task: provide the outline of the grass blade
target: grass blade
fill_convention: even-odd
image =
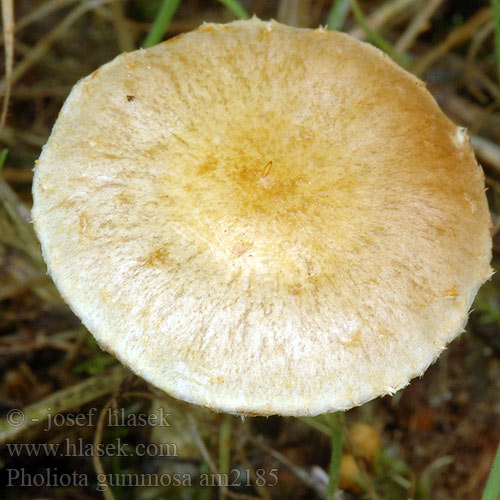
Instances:
[[[52,415],[58,413],[64,413],[84,405],[112,392],[122,383],[124,379],[129,373],[122,365],[115,367],[107,372],[91,377],[87,378],[83,381],[52,393],[45,398],[22,409],[22,413],[18,413],[18,417],[23,417],[17,425],[12,425],[7,418],[0,419],[0,443],[11,442],[28,429],[34,426],[42,424]]]
[[[8,148],[5,148],[1,151],[0,156],[0,171],[1,171],[3,167],[7,157],[9,151]]]
[[[339,412],[331,415],[331,455],[328,487],[327,492],[327,500],[333,500],[338,486],[340,475],[342,455],[343,445],[343,435],[340,420],[343,419],[343,414]]]
[[[229,474],[230,470],[231,441],[231,432],[232,424],[230,415],[226,414],[223,418],[219,431],[219,470],[221,474]]]
[[[327,30],[340,30],[344,24],[350,9],[350,0],[335,0],[330,11],[327,22]]]
[[[163,38],[169,26],[172,19],[180,4],[180,0],[163,0],[157,15],[156,16],[152,26],[142,46],[146,48],[153,46],[160,42]]]
[[[500,497],[500,441],[497,450],[487,482],[481,500],[498,500]]]
[[[499,82],[500,82],[500,0],[491,0],[493,11],[493,16],[495,28],[495,48],[497,65]]]
[[[409,59],[406,55],[399,52],[385,39],[375,31],[368,26],[366,22],[362,11],[357,0],[350,0],[351,9],[359,25],[365,32],[370,42],[386,53],[400,65],[405,68],[409,68]]]
[[[244,8],[238,0],[218,0],[239,19],[248,19],[249,15],[248,14]]]

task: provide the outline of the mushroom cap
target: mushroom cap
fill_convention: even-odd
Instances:
[[[465,132],[445,117],[421,81],[397,66],[379,50],[342,33],[294,28],[255,19],[222,25],[210,24],[147,50],[123,54],[79,82],[68,97],[35,169],[33,220],[50,273],[62,295],[104,349],[108,350],[144,379],[177,398],[222,411],[245,414],[311,415],[346,409],[400,389],[429,366],[450,341],[463,330],[474,295],[491,273],[491,224],[485,193],[483,172],[475,159]]]

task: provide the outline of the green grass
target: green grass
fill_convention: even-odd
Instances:
[[[500,0],[491,0],[493,11],[493,16],[495,28],[495,47],[497,66],[499,82],[500,82]]]
[[[232,429],[231,420],[232,417],[228,414],[225,414],[219,430],[219,472],[222,474],[229,474],[230,466],[231,442],[231,427]]]
[[[500,441],[499,443],[495,458],[492,465],[487,483],[485,489],[481,498],[481,500],[498,500],[500,497]]]
[[[162,41],[175,14],[182,0],[163,0],[159,10],[155,18],[152,26],[142,46],[146,48],[152,47]],[[227,8],[239,19],[248,19],[249,15],[238,0],[218,0]]]
[[[397,51],[391,44],[391,43],[369,27],[366,22],[362,11],[357,0],[350,0],[351,9],[357,22],[365,32],[370,42],[386,53],[400,65],[404,68],[408,68],[410,63],[408,56]]]
[[[238,0],[218,0],[239,19],[248,19],[249,15],[248,14],[244,8]]]
[[[329,13],[327,24],[327,29],[332,30],[340,30],[344,24],[350,9],[350,0],[335,0]]]
[[[333,500],[336,489],[337,491],[340,476],[343,444],[343,436],[341,424],[341,421],[344,417],[343,413],[339,412],[328,416],[331,420],[331,454],[330,463],[329,480],[327,492],[327,500]]]
[[[0,171],[1,171],[3,167],[7,157],[9,151],[8,148],[5,148],[1,151],[0,156]]]
[[[156,16],[152,26],[143,44],[144,48],[152,47],[162,40],[179,6],[181,0],[163,0],[157,15]]]

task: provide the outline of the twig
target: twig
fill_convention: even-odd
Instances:
[[[1,174],[4,179],[5,180],[12,183],[17,183],[22,184],[27,183],[31,183],[33,178],[33,173],[31,169],[25,168],[13,168],[5,167],[1,169]]]
[[[480,29],[477,32],[472,38],[466,58],[464,76],[465,83],[468,89],[478,101],[484,104],[488,103],[488,99],[473,83],[473,77],[476,72],[475,69],[475,59],[480,48],[484,42],[494,29],[494,23],[493,20],[487,23]]]
[[[295,464],[283,454],[269,446],[261,440],[256,438],[249,434],[247,437],[249,441],[273,457],[281,463],[300,480],[310,488],[315,491],[318,496],[323,499],[326,499],[326,490],[323,485],[319,484],[306,470]]]
[[[485,177],[485,182],[486,186],[493,188],[499,195],[500,193],[500,182],[495,180],[488,176]],[[498,232],[498,226],[500,223],[500,217],[497,217],[497,221],[494,226],[493,234],[497,234],[495,233]]]
[[[416,61],[412,68],[412,72],[420,76],[424,75],[433,64],[455,47],[471,38],[480,27],[492,18],[492,8],[483,8],[475,14],[464,23],[448,34],[445,40],[427,52],[426,54]]]
[[[73,348],[73,344],[69,342],[49,338],[43,335],[39,335],[30,342],[15,342],[10,345],[0,344],[0,355],[9,355],[30,352],[47,348],[60,350],[68,352]]]
[[[84,345],[85,340],[89,332],[83,327],[76,330],[78,332],[76,340],[72,345],[71,349],[68,351],[59,365],[60,366],[55,365],[51,370],[51,372],[55,372],[54,375],[58,376],[59,380],[63,380],[67,375],[67,373],[73,363]]]
[[[123,9],[121,2],[116,0],[110,3],[110,7],[112,16],[112,20],[119,47],[122,52],[128,52],[134,50],[135,47],[131,32],[125,15]]]
[[[38,277],[47,272],[45,264],[42,258],[37,238],[29,221],[30,214],[28,209],[6,182],[0,176],[0,241],[4,241],[9,244],[19,249],[26,254],[30,270],[28,280],[33,280],[30,285],[38,296],[44,300],[55,303],[63,302],[52,282],[46,279],[42,279],[38,282]],[[10,294],[14,290],[10,290]]]
[[[15,28],[16,32],[18,32],[28,26],[45,18],[46,18],[58,10],[60,10],[81,0],[50,0],[40,4],[40,6],[28,12],[24,17],[20,18],[16,24]]]
[[[204,443],[200,436],[196,422],[193,416],[189,413],[188,418],[189,428],[192,436],[203,458],[207,464],[212,473],[219,474],[219,472]]]
[[[6,286],[0,288],[0,301],[8,298],[12,298],[20,295],[31,289],[32,287],[43,284],[51,279],[44,273],[36,275],[28,277],[26,280]]]
[[[249,462],[246,454],[245,447],[247,440],[245,436],[244,436],[242,441],[238,447],[237,450],[238,457],[245,468],[249,470],[252,479],[254,483],[254,486],[258,493],[260,497],[266,500],[272,500],[269,492],[267,488],[266,484],[260,484],[257,477],[254,469]]]
[[[419,482],[424,491],[432,491],[432,477],[438,470],[448,466],[452,463],[454,459],[448,455],[442,455],[436,459],[431,462],[424,470],[420,475],[420,480]]]
[[[32,99],[48,97],[54,97],[65,98],[71,89],[71,86],[67,85],[61,85],[53,84],[49,85],[43,84],[39,85],[37,84],[25,85],[19,84],[14,88],[12,90],[12,97],[14,97],[18,100],[23,99]]]
[[[40,270],[45,272],[45,265],[41,256],[37,240],[32,227],[29,222],[30,216],[29,209],[19,199],[16,194],[4,180],[0,177],[0,203],[3,207],[10,218],[23,245],[23,248]]]
[[[395,45],[396,50],[403,52],[409,51],[420,34],[426,30],[430,19],[443,2],[443,0],[429,0],[426,5],[414,18]]]
[[[22,147],[19,142],[23,142],[31,146],[32,146],[38,150],[45,144],[47,140],[47,136],[43,135],[40,135],[29,130],[20,130],[9,126],[5,126],[0,136],[0,140],[6,144],[12,147]]]
[[[403,67],[408,67],[409,63],[408,57],[404,54],[399,52],[383,37],[369,26],[366,21],[357,0],[350,0],[351,9],[359,25],[362,27],[371,43],[372,43],[385,52],[400,65]]]
[[[212,473],[218,480],[219,487],[220,487],[224,494],[231,498],[239,500],[255,500],[259,497],[234,492],[229,489],[225,484],[221,483],[222,477],[220,472],[214,462],[199,433],[196,421],[192,414],[188,414],[187,418],[188,422],[188,428],[199,451]]]
[[[157,401],[158,400],[158,396],[154,395],[154,394],[142,391],[125,391],[121,396],[121,398],[125,399],[126,398],[140,398],[149,399],[153,401]]]
[[[474,67],[471,67],[470,70],[473,76],[490,94],[493,99],[500,105],[500,85],[497,84],[486,75],[485,73]],[[450,52],[444,56],[443,61],[454,69],[458,69],[459,71],[464,72],[465,70],[464,63],[464,59],[456,54]]]
[[[99,479],[100,486],[106,500],[115,500],[115,498],[108,483],[104,469],[102,465],[99,453],[93,453],[92,457],[92,461],[96,474]],[[114,395],[104,406],[101,410],[97,424],[93,444],[93,449],[96,450],[100,447],[102,440],[102,436],[104,427],[105,419],[108,414],[108,409],[112,407],[116,402],[116,398]]]
[[[6,85],[3,102],[3,107],[0,118],[0,135],[6,122],[6,121],[10,98],[12,83],[12,74],[14,54],[14,13],[13,0],[2,0],[2,8],[3,28],[4,40],[5,62],[5,79]]]
[[[13,85],[35,64],[48,52],[56,40],[79,18],[87,12],[101,5],[109,3],[115,0],[91,0],[78,4],[51,32],[39,40],[23,60],[15,66],[12,72],[11,83]],[[3,81],[0,86],[0,92],[5,92],[6,82]]]
[[[487,164],[492,167],[500,174],[500,146],[488,140],[478,136],[471,136],[471,145],[479,159]]]
[[[31,427],[44,423],[50,414],[65,412],[81,406],[113,391],[121,384],[128,372],[123,366],[119,365],[106,373],[101,374],[88,378],[82,382],[56,392],[52,394],[48,397],[32,405],[26,407],[17,415],[23,420],[19,424],[13,425],[6,417],[0,421],[0,443],[11,441]]]
[[[445,87],[433,89],[433,94],[440,105],[447,113],[455,116],[457,121],[474,130],[479,130],[484,128],[485,131],[500,129],[500,113],[492,113],[494,112],[485,113],[484,107],[473,103],[468,100],[453,93],[453,90]]]
[[[219,485],[226,496],[228,495],[228,488],[224,484],[220,483],[221,475],[217,467],[203,441],[199,433],[197,425],[195,419],[190,413],[188,416],[189,429],[195,443],[199,450],[201,455],[211,471],[217,477],[219,481]]]
[[[407,11],[410,6],[416,2],[416,0],[391,0],[386,2],[372,14],[366,17],[366,23],[372,30],[379,30],[388,23],[392,19]],[[358,26],[349,31],[349,34],[360,39],[366,39],[366,32],[359,26]]]

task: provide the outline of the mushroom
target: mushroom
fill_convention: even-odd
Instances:
[[[148,382],[177,398],[222,411],[240,414],[310,415],[343,410],[400,389],[423,372],[465,327],[470,306],[480,285],[490,276],[491,236],[483,173],[473,156],[466,133],[444,115],[422,82],[396,65],[379,50],[342,33],[294,28],[257,19],[207,25],[147,50],[123,54],[79,82],[68,97],[35,169],[33,220],[50,273],[63,297],[102,346]]]

